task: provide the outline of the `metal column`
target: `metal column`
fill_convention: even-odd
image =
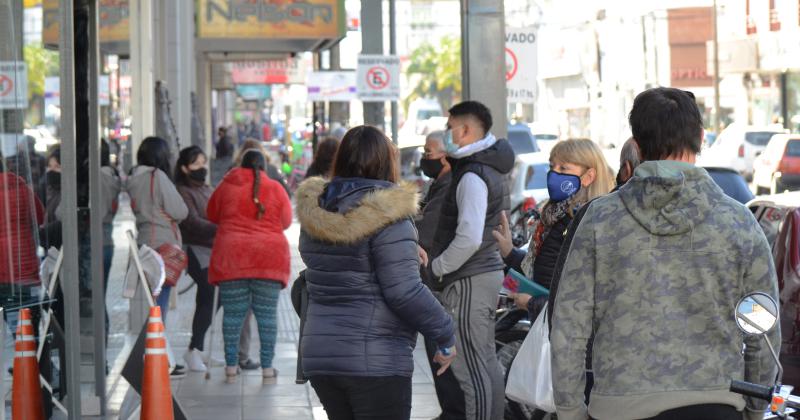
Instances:
[[[397,28],[396,21],[396,13],[395,0],[389,0],[390,40],[390,55],[397,55],[397,42],[396,37]],[[398,137],[398,105],[397,101],[391,101],[391,134],[393,142],[397,145],[399,140]]]
[[[89,4],[88,35],[89,41],[88,61],[89,85],[89,183],[90,231],[93,329],[96,333],[94,337],[94,369],[95,395],[99,398],[100,414],[105,416],[106,408],[106,383],[105,310],[106,306],[105,295],[105,283],[103,265],[103,214],[98,212],[102,206],[100,170],[101,160],[100,127],[98,90],[99,72],[99,52],[98,31],[99,25],[98,0],[91,0]]]
[[[60,18],[60,40],[59,44],[60,64],[61,147],[62,173],[61,183],[62,197],[61,205],[63,212],[62,225],[64,261],[61,274],[65,316],[66,364],[65,368],[67,388],[67,405],[69,418],[78,419],[81,415],[80,370],[80,329],[79,306],[78,232],[77,173],[76,112],[75,105],[74,20],[74,7],[73,0],[59,0]]]
[[[361,0],[361,16],[362,54],[383,54],[383,36],[382,13],[382,1],[370,0]],[[382,130],[385,128],[384,123],[385,107],[383,102],[364,102],[363,107],[365,124],[374,125]]]
[[[503,2],[495,0],[461,0],[462,39],[462,76],[463,98],[480,101],[490,109],[494,123],[491,131],[498,137],[505,137],[507,133],[507,111],[505,69],[505,31]]]

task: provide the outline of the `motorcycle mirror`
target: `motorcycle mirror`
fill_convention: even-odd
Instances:
[[[735,318],[738,326],[744,333],[752,335],[763,335],[769,332],[776,326],[778,319],[778,309],[776,301],[770,296],[761,292],[755,292],[747,295],[740,300],[737,305]]]

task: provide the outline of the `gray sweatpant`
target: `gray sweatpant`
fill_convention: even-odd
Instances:
[[[455,282],[445,288],[441,295],[441,302],[456,322],[456,344],[457,356],[450,366],[462,389],[466,406],[466,418],[470,420],[503,420],[505,397],[505,385],[495,351],[495,316],[499,292],[503,279],[502,270],[465,278]]]

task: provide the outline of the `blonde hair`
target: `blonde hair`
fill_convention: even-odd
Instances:
[[[266,164],[270,164],[270,160],[266,150],[263,145],[261,141],[251,138],[247,138],[241,145],[237,154],[234,160],[234,167],[238,167],[240,166],[245,153],[251,150],[257,150],[264,156]]]
[[[594,181],[587,187],[581,190],[585,195],[581,198],[585,198],[587,202],[593,199],[606,194],[612,190],[615,182],[613,173],[599,147],[593,141],[586,139],[571,139],[559,142],[551,150],[550,157],[550,161],[554,162],[569,163],[595,169],[596,175]]]

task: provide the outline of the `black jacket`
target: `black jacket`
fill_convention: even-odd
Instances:
[[[503,269],[504,264],[492,233],[499,224],[501,212],[509,209],[509,196],[507,176],[514,167],[515,155],[507,140],[501,139],[487,149],[461,159],[449,159],[452,167],[452,179],[444,202],[430,257],[431,261],[443,253],[455,237],[458,221],[457,191],[460,180],[466,173],[475,173],[486,183],[488,191],[487,208],[481,247],[458,269],[435,280],[435,288],[442,291],[447,285],[464,278]]]
[[[312,178],[302,183],[297,192],[297,215],[301,224],[300,253],[307,267],[305,274],[309,299],[301,346],[303,371],[306,377],[319,375],[368,376],[412,376],[414,366],[412,353],[418,331],[442,347],[452,346],[455,341],[453,320],[420,280],[415,227],[411,219],[418,211],[416,186],[410,185],[397,186],[387,182],[356,178],[335,178],[329,183],[320,178]]]

